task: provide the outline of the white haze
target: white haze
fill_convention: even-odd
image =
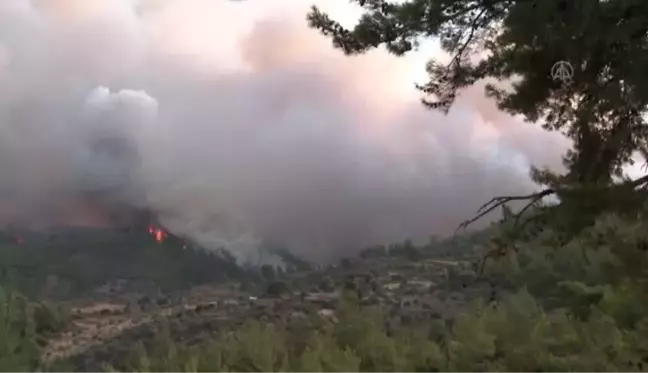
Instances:
[[[212,248],[226,245],[242,259],[255,257],[256,243],[264,239],[283,243],[308,259],[323,261],[350,254],[368,244],[390,242],[407,238],[423,241],[433,234],[447,234],[493,195],[524,192],[534,187],[528,179],[528,164],[556,166],[567,142],[561,137],[498,112],[479,86],[466,91],[448,117],[422,108],[412,87],[413,59],[398,59],[381,51],[353,58],[343,56],[324,38],[306,26],[305,15],[313,0],[287,0],[232,2],[221,0],[1,0],[0,7],[0,184],[2,221],[40,224],[101,219],[78,199],[81,192],[90,186],[119,184],[128,192],[143,186],[144,195],[125,194],[135,204],[161,213],[163,224],[174,233],[191,237]],[[88,152],[89,139],[97,132],[116,132],[136,143],[143,163],[134,178],[124,179],[118,165],[93,158]],[[346,0],[321,1],[323,8],[345,17]]]

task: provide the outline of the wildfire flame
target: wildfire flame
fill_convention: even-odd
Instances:
[[[160,228],[158,228],[152,225],[149,225],[148,232],[153,236],[157,243],[162,243],[166,238],[168,234],[169,233],[165,230]]]

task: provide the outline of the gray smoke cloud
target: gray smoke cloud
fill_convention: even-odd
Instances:
[[[495,195],[525,192],[534,187],[527,177],[529,164],[558,166],[567,140],[497,111],[493,103],[484,98],[482,86],[467,90],[447,117],[421,107],[409,74],[412,61],[394,58],[381,51],[350,58],[333,49],[329,41],[306,27],[305,14],[310,3],[299,0],[277,0],[272,3],[183,0],[3,0],[0,4],[0,208],[1,221],[44,225],[57,223],[102,224],[104,215],[83,201],[87,192],[106,193],[120,201],[158,211],[162,223],[172,232],[192,238],[211,248],[227,246],[242,260],[254,258],[259,241],[282,242],[307,259],[324,261],[353,253],[365,245],[406,239],[425,240],[433,234],[449,234],[483,202]],[[104,138],[120,138],[137,152],[137,160],[116,158],[93,150],[93,143]],[[342,10],[345,0],[321,2],[324,9]]]

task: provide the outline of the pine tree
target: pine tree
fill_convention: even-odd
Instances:
[[[459,91],[480,81],[496,81],[500,83],[487,85],[486,92],[507,113],[521,115],[529,122],[539,123],[545,130],[564,132],[573,142],[573,147],[563,156],[568,172],[562,176],[546,170],[531,169],[532,179],[549,188],[526,196],[507,196],[494,199],[480,209],[478,216],[466,222],[464,226],[509,201],[526,200],[534,207],[546,196],[555,194],[562,203],[560,209],[537,208],[538,214],[550,211],[551,215],[545,218],[563,227],[568,235],[592,224],[596,215],[610,209],[635,211],[646,198],[646,192],[636,193],[636,189],[648,183],[648,176],[625,182],[612,193],[608,190],[617,176],[622,176],[622,166],[632,163],[635,153],[648,157],[648,127],[644,117],[648,103],[648,72],[644,67],[648,61],[648,2],[640,0],[416,0],[398,1],[374,0],[352,0],[363,7],[365,13],[353,29],[346,28],[315,7],[308,15],[309,24],[331,38],[335,46],[350,55],[359,54],[380,46],[399,56],[414,50],[421,39],[437,38],[452,58],[448,64],[432,59],[428,64],[429,81],[419,87],[424,95],[423,102],[426,106],[448,112]],[[557,61],[568,61],[575,71],[569,85],[555,80],[549,74]],[[500,82],[506,82],[511,86],[504,89]]]
[[[544,129],[565,131],[575,142],[574,150],[565,157],[570,169],[569,177],[579,181],[608,181],[611,175],[619,171],[622,164],[628,162],[632,152],[648,150],[647,133],[641,116],[648,104],[648,75],[643,67],[648,60],[648,3],[640,0],[411,0],[399,3],[382,0],[354,0],[365,8],[364,16],[353,30],[347,30],[314,7],[308,17],[311,25],[332,38],[335,45],[348,54],[357,54],[382,45],[395,55],[402,55],[414,49],[421,38],[438,37],[444,49],[454,56],[448,66],[432,59],[428,66],[430,81],[420,88],[425,93],[436,97],[435,101],[423,100],[426,105],[448,111],[459,90],[485,78],[493,78],[500,81],[516,77],[512,91],[505,91],[490,84],[488,91],[502,109],[513,114],[521,114],[531,121],[541,121]],[[553,64],[560,60],[568,61],[575,69],[573,80],[567,88],[549,76]],[[478,52],[489,56],[475,63],[469,58]]]
[[[22,299],[12,291],[6,291],[0,287],[0,370],[5,371],[23,371],[36,369],[39,363],[39,349],[35,342],[35,337],[33,329],[33,324],[29,322],[29,315],[26,301]]]

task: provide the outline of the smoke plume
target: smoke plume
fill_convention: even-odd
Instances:
[[[329,260],[367,245],[405,239],[424,240],[433,234],[447,234],[487,199],[500,194],[524,192],[534,187],[527,177],[529,164],[557,166],[566,140],[499,112],[484,96],[482,86],[466,90],[448,116],[423,109],[413,88],[411,59],[397,59],[379,50],[359,57],[345,57],[306,24],[305,15],[311,2],[300,0],[276,0],[270,5],[252,0],[241,2],[186,0],[4,0],[0,2],[0,210],[1,222],[37,225],[68,224],[108,224],[111,220],[104,207],[113,204],[152,209],[171,232],[193,238],[211,248],[227,246],[243,259],[253,257],[257,243],[267,240],[284,244],[310,260]],[[329,0],[320,4],[342,16],[348,1]]]

